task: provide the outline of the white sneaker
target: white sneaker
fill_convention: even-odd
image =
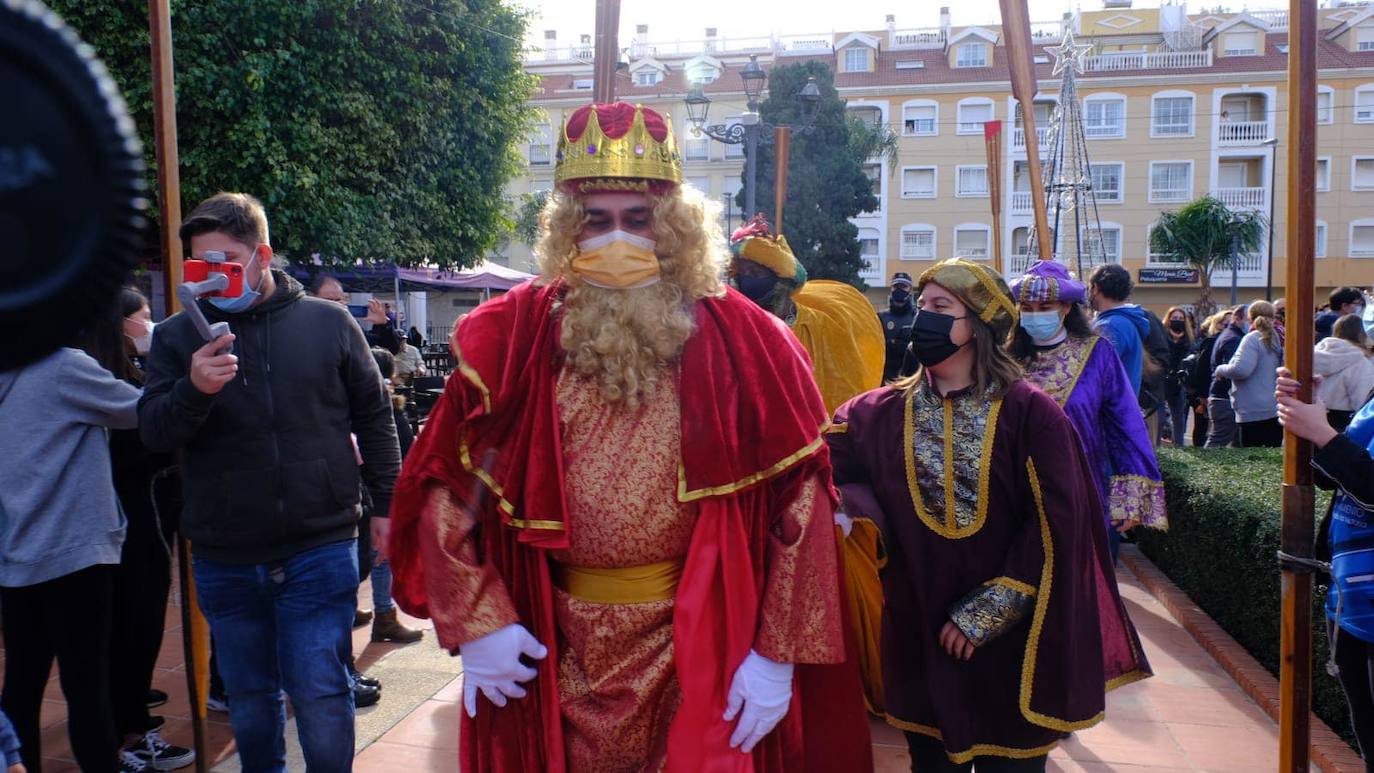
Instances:
[[[206,700],[206,704],[207,710],[223,713],[229,713],[229,707],[227,699],[219,699],[209,695]]]
[[[147,773],[151,770],[150,766],[133,753],[127,750],[122,750],[119,756],[119,773]]]

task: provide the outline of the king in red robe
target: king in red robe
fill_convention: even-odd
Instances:
[[[782,323],[719,282],[728,255],[713,235],[716,217],[706,199],[682,189],[678,157],[666,119],[646,109],[618,102],[574,112],[560,139],[555,191],[538,251],[542,277],[480,307],[460,323],[450,344],[459,364],[406,463],[394,498],[390,552],[398,604],[411,613],[432,617],[442,645],[476,662],[480,642],[519,625],[548,651],[544,657],[523,659],[535,677],[464,714],[460,753],[463,771],[843,771],[872,769],[871,754],[856,662],[848,653],[828,451],[821,435],[828,419],[804,350]]]

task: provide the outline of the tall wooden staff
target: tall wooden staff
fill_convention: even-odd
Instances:
[[[1034,71],[1029,18],[1026,0],[999,0],[1002,19],[1002,32],[1007,52],[1012,91],[1021,108],[1022,122],[1026,145],[1027,163],[1034,213],[1034,219],[1039,258],[1046,261],[1052,258],[1051,245],[1053,238],[1049,231],[1044,189],[1041,171],[1033,105],[1037,87]]]
[[[594,102],[601,104],[615,102],[615,86],[616,66],[619,60],[618,34],[620,11],[620,0],[596,0],[596,25],[594,63]]]
[[[150,45],[156,156],[161,228],[160,240],[166,309],[169,314],[180,310],[175,290],[182,281],[182,245],[179,235],[181,210],[174,82],[173,48],[171,32],[169,0],[149,0]],[[198,606],[196,590],[190,567],[190,546],[188,541],[179,537],[177,541],[179,579],[182,591],[181,611],[186,677],[191,711],[196,772],[203,773],[209,769],[206,749],[206,695],[208,691],[209,632],[207,623]]]
[[[1285,348],[1285,364],[1300,385],[1299,399],[1310,402],[1314,331],[1311,323],[1314,301],[1316,98],[1316,62],[1317,0],[1290,0],[1288,79],[1287,259],[1286,270],[1287,294],[1296,324],[1289,328]],[[1282,566],[1280,754],[1279,770],[1295,773],[1309,770],[1312,646],[1311,638],[1312,578],[1310,568],[1285,561]],[[1281,545],[1283,552],[1299,559],[1312,559],[1314,516],[1310,442],[1285,433]]]
[[[789,157],[790,151],[790,127],[776,127],[775,139],[776,160],[775,167],[775,203],[774,232],[780,236],[783,232],[783,218],[784,206],[787,194]]]
[[[984,128],[987,164],[986,175],[990,201],[993,237],[993,269],[1000,274],[1004,269],[1001,228],[1001,137],[1002,121],[988,121],[983,124]]]

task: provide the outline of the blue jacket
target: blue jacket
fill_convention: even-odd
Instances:
[[[1374,400],[1358,411],[1345,431],[1313,454],[1312,465],[1316,472],[1318,485],[1337,488],[1330,526],[1330,544],[1333,580],[1327,598],[1326,615],[1343,630],[1366,642],[1374,642],[1374,549],[1374,465]]]
[[[10,721],[4,713],[0,710],[0,753],[3,757],[6,768],[22,763],[20,742]]]
[[[1141,390],[1144,343],[1150,332],[1150,321],[1144,310],[1136,304],[1127,304],[1099,313],[1093,323],[1094,330],[1112,343],[1126,371],[1128,379],[1138,396]]]

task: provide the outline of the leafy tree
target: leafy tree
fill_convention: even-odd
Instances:
[[[513,233],[520,241],[528,246],[532,246],[538,240],[540,224],[540,215],[549,198],[550,190],[544,189],[528,193],[521,194],[516,207],[513,229]]]
[[[1211,271],[1218,269],[1229,269],[1234,255],[1254,252],[1261,247],[1266,225],[1265,216],[1255,212],[1231,210],[1214,197],[1204,196],[1186,205],[1176,212],[1163,212],[1150,234],[1150,250],[1196,268],[1200,274],[1201,293],[1198,305],[1200,317],[1211,313],[1216,308],[1211,296]]]
[[[510,227],[502,194],[506,182],[520,171],[514,145],[527,135],[532,82],[520,63],[526,17],[500,0],[172,0],[182,201],[187,208],[218,190],[244,190],[260,197],[268,209],[275,249],[298,262],[318,252],[325,261],[390,260],[405,264],[467,265],[478,261]],[[147,4],[122,0],[47,0],[100,54],[122,89],[141,134],[151,171],[154,163]]]
[[[808,133],[792,132],[787,196],[784,207],[783,233],[811,278],[835,279],[863,287],[857,275],[863,268],[857,229],[849,219],[880,205],[862,165],[872,157],[895,158],[895,141],[880,129],[874,129],[846,114],[845,103],[834,88],[832,69],[819,61],[773,67],[769,75],[769,96],[760,106],[761,119],[773,125],[801,125],[801,102],[796,96],[813,75],[822,95],[816,106],[813,129]],[[756,205],[772,222],[777,220],[774,211],[776,147],[761,143],[758,152]],[[743,210],[744,195],[742,190],[736,200]]]

